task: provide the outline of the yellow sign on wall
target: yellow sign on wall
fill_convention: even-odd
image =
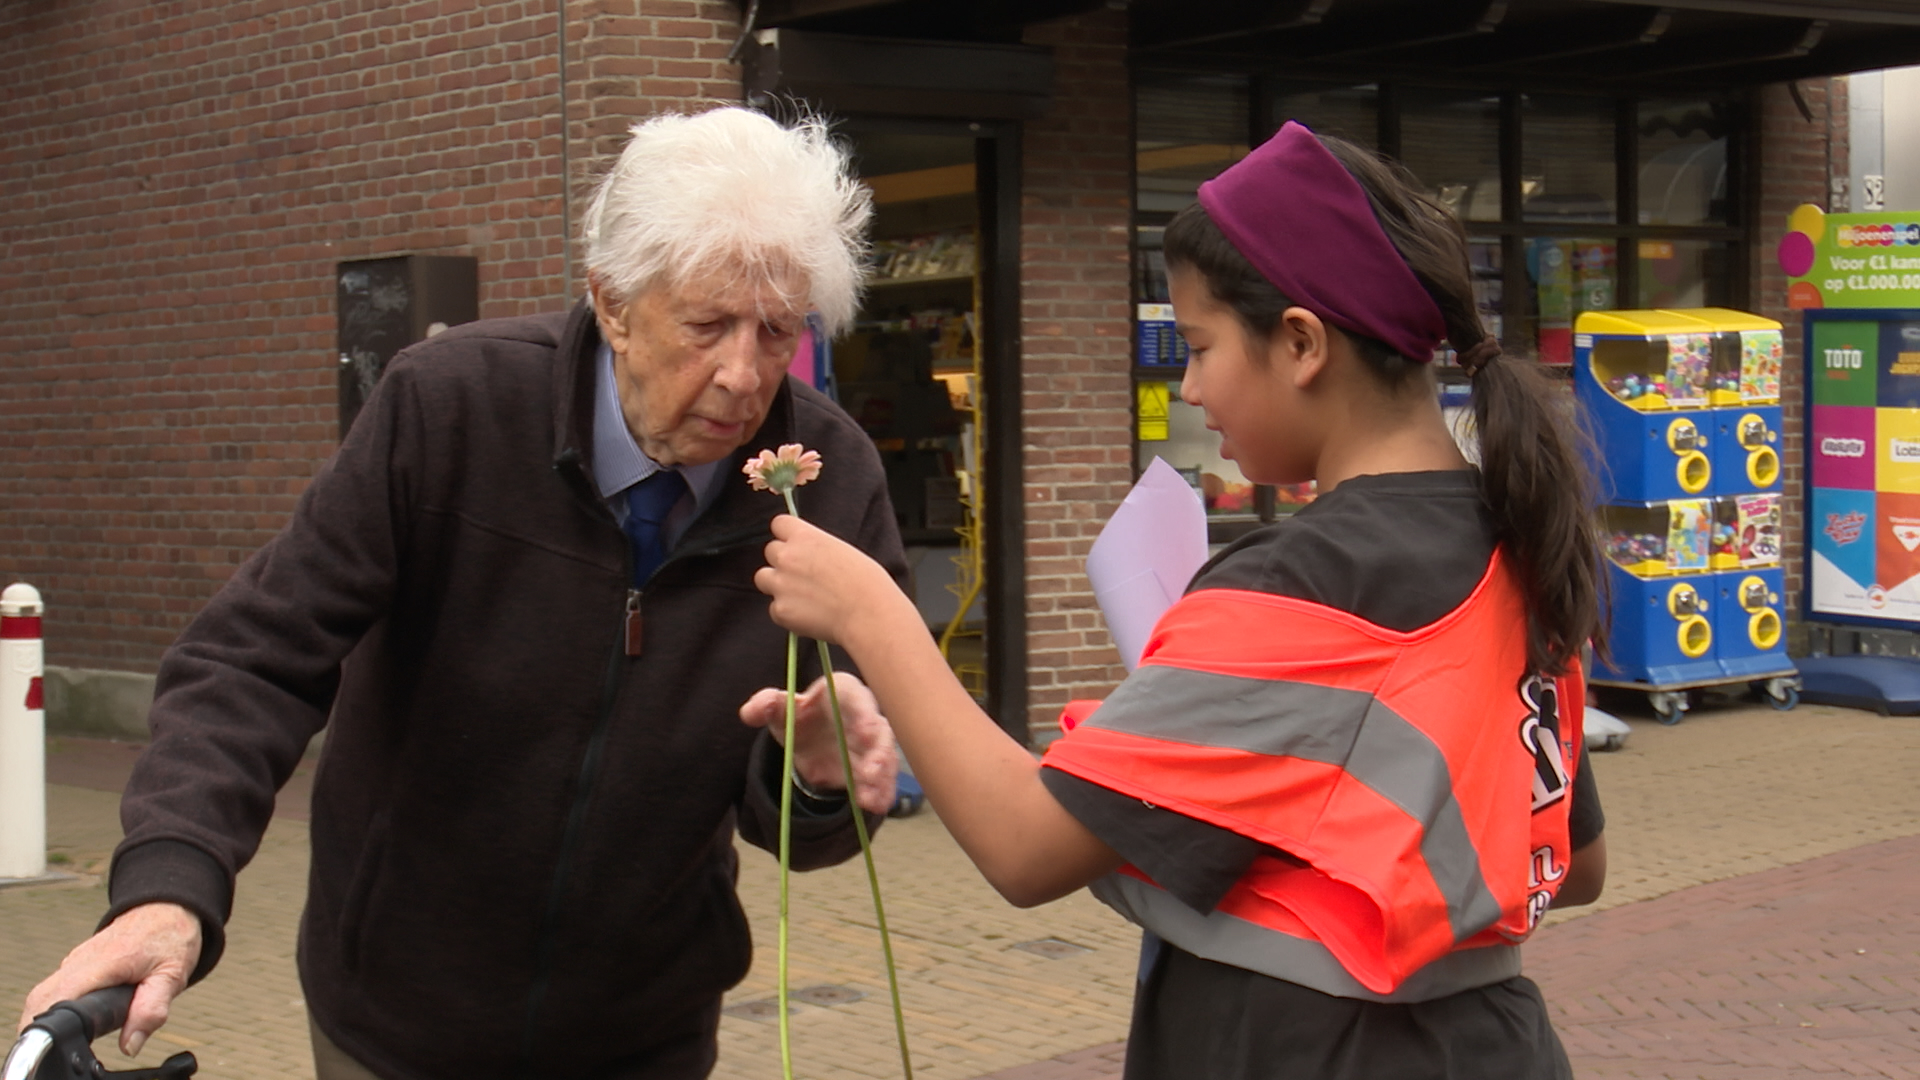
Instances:
[[[1170,389],[1166,382],[1155,380],[1137,383],[1137,439],[1143,442],[1168,440],[1169,436]]]

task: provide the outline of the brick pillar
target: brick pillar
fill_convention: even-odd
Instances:
[[[1808,202],[1830,210],[1832,177],[1848,175],[1848,110],[1844,79],[1813,79],[1798,84],[1812,119],[1805,117],[1784,84],[1765,87],[1758,93],[1757,146],[1752,160],[1759,177],[1752,189],[1758,192],[1753,235],[1751,305],[1755,312],[1783,322],[1786,356],[1782,374],[1784,532],[1782,553],[1787,585],[1786,610],[1791,621],[1798,622],[1805,585],[1805,442],[1807,395],[1804,379],[1800,312],[1786,309],[1787,279],[1778,264],[1776,252],[1792,209]]]
[[[702,103],[739,102],[743,91],[739,66],[725,60],[740,31],[739,8],[723,0],[569,0],[569,127],[575,262],[572,296],[584,295],[585,283],[578,221],[597,181],[624,146],[630,126],[663,110]]]
[[[1026,125],[1023,146],[1023,198],[1021,239],[1023,464],[1030,726],[1036,744],[1056,733],[1059,708],[1069,698],[1105,696],[1124,674],[1084,576],[1084,561],[1091,543],[1132,483],[1129,281],[1132,164],[1131,101],[1126,63],[1126,19],[1124,13],[1106,11],[1035,25],[1025,40],[1053,48],[1058,70],[1054,104],[1049,116]]]

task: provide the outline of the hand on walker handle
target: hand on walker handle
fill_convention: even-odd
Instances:
[[[860,806],[871,813],[884,814],[894,805],[898,763],[893,734],[871,691],[859,678],[848,672],[835,672],[835,684],[846,730],[855,783],[849,786],[843,775],[825,678],[818,679],[797,698],[795,756],[795,770],[811,789],[841,791],[851,787]],[[741,708],[741,720],[751,726],[766,727],[778,742],[784,734],[785,690],[767,687],[755,693]]]
[[[199,960],[202,944],[200,919],[176,903],[151,903],[132,908],[71,951],[58,969],[29,993],[17,1028],[23,1029],[37,1016],[59,1001],[76,999],[93,990],[124,984],[138,985],[118,1042],[122,1052],[130,1057],[137,1055],[149,1036],[167,1021],[171,1002],[184,988]]]

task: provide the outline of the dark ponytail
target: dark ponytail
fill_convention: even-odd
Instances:
[[[1481,323],[1473,290],[1465,230],[1403,167],[1344,140],[1319,135],[1321,142],[1360,184],[1386,234],[1443,313],[1449,343],[1472,367],[1472,409],[1480,446],[1480,488],[1500,541],[1513,561],[1529,608],[1529,659],[1537,671],[1562,674],[1590,640],[1603,651],[1600,545],[1594,528],[1592,479],[1583,455],[1585,430],[1573,401],[1536,362],[1501,354]],[[1260,340],[1271,334],[1290,302],[1230,243],[1197,203],[1178,214],[1165,231],[1167,265],[1189,267],[1201,274],[1214,298],[1235,311],[1246,330]],[[1424,366],[1425,357],[1403,358],[1375,339],[1346,335],[1378,381],[1395,391]]]

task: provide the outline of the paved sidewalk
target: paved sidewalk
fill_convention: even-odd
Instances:
[[[1690,889],[1593,915],[1541,934],[1526,952],[1529,974],[1541,984],[1578,1076],[1588,1080],[1667,1078],[1674,1080],[1763,1080],[1807,1076],[1920,1077],[1920,837],[1909,836]],[[1119,1041],[995,1073],[982,1080],[1119,1080],[1125,1043]]]
[[[1920,1077],[1920,836],[1880,843],[1682,891],[1571,922],[1529,948],[1528,964],[1556,1011],[1556,1022],[1582,1076],[1594,1080],[1639,1077],[1766,1079],[1794,1076]]]
[[[1786,714],[1759,708],[1701,709],[1675,729],[1637,721],[1627,750],[1594,758],[1607,813],[1612,871],[1607,895],[1593,910],[1556,914],[1529,949],[1529,969],[1545,984],[1581,1076],[1711,1077],[1833,1072],[1872,1076],[1920,1076],[1920,955],[1920,838],[1920,744],[1920,720],[1809,706]],[[1010,909],[982,883],[931,813],[883,829],[878,852],[901,969],[916,1073],[932,1080],[1096,1080],[1117,1076],[1133,976],[1136,933],[1083,893],[1032,912]],[[304,1015],[290,955],[305,875],[306,827],[290,797],[241,883],[227,957],[217,974],[180,1001],[174,1020],[139,1061],[150,1065],[185,1045],[199,1053],[209,1077],[310,1077]],[[823,989],[793,1013],[794,1050],[811,1080],[863,1080],[900,1075],[864,874],[857,864],[795,878],[794,987]],[[0,890],[0,997],[10,1006],[94,925],[105,900],[95,880],[62,887]],[[778,1074],[772,1010],[775,871],[769,856],[745,852],[741,889],[759,944],[754,974],[730,996],[716,1078],[740,1080]],[[52,846],[77,871],[97,873],[118,834],[113,794],[124,765],[125,750],[59,742],[49,760]]]

